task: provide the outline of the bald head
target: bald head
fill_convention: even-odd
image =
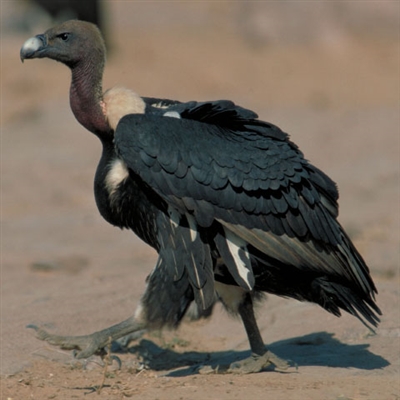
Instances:
[[[39,58],[49,58],[60,62],[68,66],[72,72],[70,95],[70,102],[71,108],[76,118],[85,128],[99,136],[109,134],[110,128],[102,111],[100,104],[102,97],[102,79],[105,63],[105,57],[106,51],[104,41],[98,28],[92,23],[76,20],[70,20],[54,27],[41,34],[27,40],[23,45],[20,51],[21,60]]]
[[[20,52],[21,60],[37,58],[49,58],[63,63],[72,68],[84,61],[92,60],[99,63],[101,69],[104,65],[106,51],[103,38],[97,26],[88,22],[76,20],[70,20],[51,28],[44,33],[36,36],[27,40],[22,47]]]

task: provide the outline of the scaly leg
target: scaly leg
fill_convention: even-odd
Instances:
[[[291,363],[277,356],[270,351],[266,349],[258,327],[254,313],[253,304],[250,294],[246,294],[243,301],[238,308],[239,315],[241,316],[250,344],[252,355],[248,358],[231,364],[227,372],[232,373],[245,374],[259,372],[271,364],[280,370],[287,370],[291,365]]]
[[[104,355],[104,349],[108,343],[134,332],[145,329],[144,323],[138,322],[134,315],[122,322],[100,331],[88,335],[78,336],[63,336],[51,334],[45,330],[34,325],[28,325],[27,327],[35,330],[37,338],[66,350],[78,350],[75,354],[75,358],[82,359],[87,358],[95,354],[102,356]]]
[[[293,364],[280,358],[267,349],[266,349],[255,318],[253,307],[253,302],[251,294],[242,289],[237,286],[233,286],[216,282],[216,288],[219,297],[226,309],[234,314],[238,313],[242,319],[249,341],[252,353],[251,356],[243,360],[231,363],[223,363],[203,366],[199,368],[199,374],[208,374],[217,373],[221,374],[228,373],[245,374],[259,372],[268,366],[273,365],[280,370],[285,370]]]

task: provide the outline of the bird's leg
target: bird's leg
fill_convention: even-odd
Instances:
[[[51,334],[45,330],[34,325],[28,325],[28,328],[33,328],[36,332],[36,337],[39,339],[66,350],[75,350],[75,357],[79,359],[87,358],[94,354],[104,356],[104,349],[110,342],[132,333],[145,329],[145,323],[137,319],[135,315],[117,324],[105,329],[88,335],[78,336],[63,336]]]
[[[248,358],[231,364],[227,372],[243,374],[259,372],[271,364],[275,366],[276,369],[285,370],[290,367],[291,363],[280,358],[270,351],[266,349],[258,327],[254,313],[253,302],[250,294],[246,294],[242,302],[238,308],[239,315],[241,316],[249,341],[252,353],[252,355]]]

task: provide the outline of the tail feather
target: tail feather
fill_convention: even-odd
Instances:
[[[315,302],[331,313],[337,316],[341,315],[340,309],[350,313],[371,329],[378,325],[381,312],[374,300],[374,295],[377,291],[370,275],[368,267],[342,228],[338,223],[338,228],[341,235],[340,242],[335,246],[330,245],[311,240],[303,240],[285,235],[278,236],[270,232],[253,229],[220,221],[224,226],[248,243],[248,248],[252,261],[255,278],[255,289],[264,291],[305,301]]]
[[[379,315],[382,315],[381,311],[371,298],[368,297],[364,294],[358,293],[354,290],[340,283],[329,281],[320,276],[314,280],[312,284],[314,299],[318,304],[328,311],[337,316],[341,316],[340,309],[341,309],[349,313],[357,318],[367,327],[371,330],[374,331],[371,325],[376,328],[380,322]]]

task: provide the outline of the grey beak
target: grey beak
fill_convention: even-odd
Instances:
[[[20,57],[22,62],[26,59],[30,59],[40,57],[40,52],[46,47],[47,43],[46,44],[47,41],[44,35],[38,35],[36,36],[31,38],[26,41],[21,48],[20,53]]]

